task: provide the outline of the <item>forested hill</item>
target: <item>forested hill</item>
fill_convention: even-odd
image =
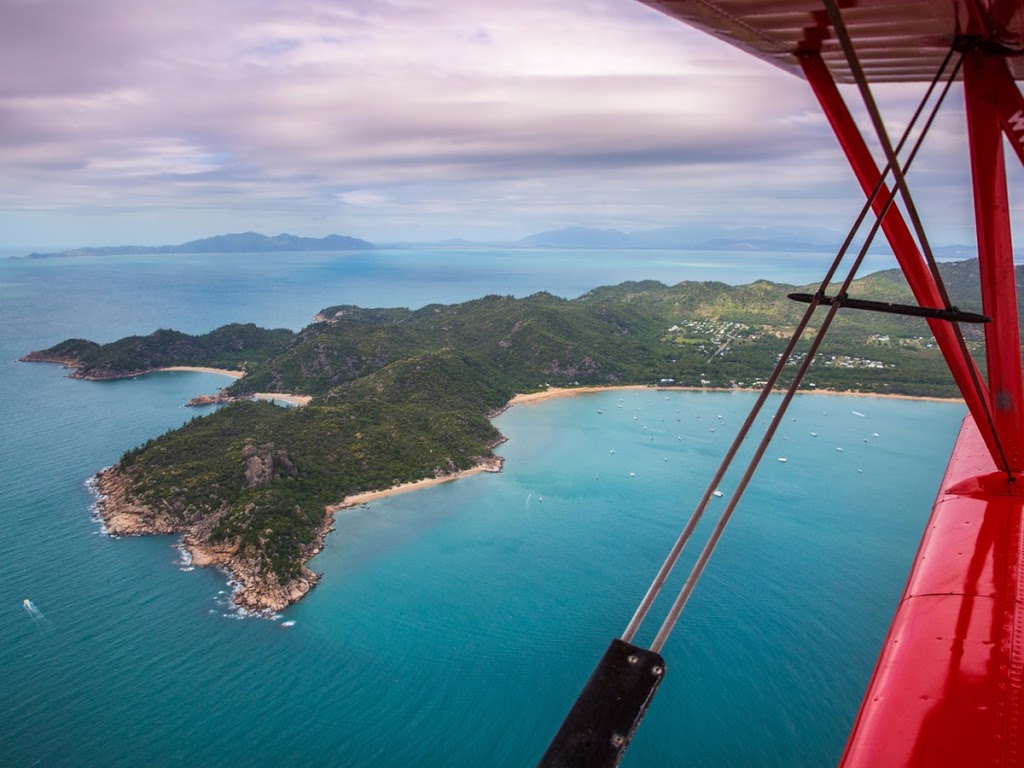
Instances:
[[[244,369],[248,374],[230,389],[235,395],[261,391],[322,395],[403,359],[447,349],[456,350],[503,379],[515,391],[535,390],[546,385],[649,383],[669,378],[682,385],[749,386],[766,376],[776,355],[806,307],[785,298],[790,291],[813,292],[813,287],[757,282],[738,287],[715,282],[683,282],[671,287],[650,280],[598,288],[572,301],[541,293],[521,299],[496,295],[454,305],[430,305],[417,310],[333,306],[320,311],[315,322],[298,333],[234,324],[196,337],[166,329],[101,345],[73,338],[23,359],[61,362],[75,368],[74,376],[98,379],[133,375],[174,364]],[[931,343],[927,325],[920,319],[843,310],[810,380],[820,387],[920,394],[955,394],[951,383]],[[859,279],[849,291],[853,297],[907,303],[914,302],[899,270],[888,270]],[[963,309],[980,309],[976,260],[942,264],[952,301]],[[980,326],[963,326],[968,340],[981,339]]]
[[[294,333],[287,329],[266,330],[251,324],[231,324],[202,335],[194,336],[164,328],[146,336],[131,336],[103,345],[84,339],[68,339],[50,348],[30,353],[21,359],[26,362],[57,362],[73,368],[72,377],[96,380],[122,378],[173,366],[205,366],[226,369],[241,369],[265,360],[286,347],[294,339]]]
[[[307,575],[303,567],[326,527],[324,508],[351,494],[463,470],[489,459],[500,437],[487,417],[517,393],[557,386],[672,383],[686,386],[755,387],[766,378],[805,307],[785,298],[790,291],[814,289],[760,281],[744,286],[688,282],[669,287],[655,282],[634,282],[596,289],[572,301],[541,293],[524,298],[493,296],[453,305],[431,305],[415,310],[334,306],[322,310],[314,323],[297,333],[231,325],[197,338],[167,330],[104,345],[73,339],[25,358],[63,362],[90,378],[107,378],[170,365],[240,366],[247,374],[230,387],[229,393],[286,392],[314,395],[311,405],[293,411],[251,401],[232,404],[127,452],[114,470],[124,502],[162,516],[166,528],[185,531],[200,544],[228,548],[267,579],[286,586]],[[957,394],[923,319],[843,310],[812,369],[804,387],[925,395]],[[904,280],[894,271],[865,276],[850,291],[851,296],[899,302],[912,301]],[[978,310],[976,263],[944,264],[953,301],[964,309]]]

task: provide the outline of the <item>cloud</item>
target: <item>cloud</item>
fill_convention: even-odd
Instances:
[[[859,204],[851,178],[804,82],[635,3],[613,0],[482,2],[409,0],[310,0],[305,3],[189,0],[163,5],[119,0],[0,1],[0,202],[23,243],[35,228],[60,219],[69,233],[80,216],[107,216],[110,242],[135,239],[131,223],[158,211],[164,226],[138,232],[149,241],[207,235],[254,220],[271,230],[300,229],[303,235],[339,231],[378,240],[480,235],[517,237],[550,225],[657,226],[696,216],[723,220],[819,217],[841,225],[844,211]],[[946,174],[941,156],[926,167],[946,190],[964,186],[963,170]],[[963,137],[962,124],[943,124],[943,145]],[[907,89],[891,91],[888,101],[900,108],[913,95]]]
[[[339,193],[338,198],[343,204],[354,206],[374,206],[383,204],[389,201],[387,197],[378,193],[366,190],[351,190],[353,191]]]

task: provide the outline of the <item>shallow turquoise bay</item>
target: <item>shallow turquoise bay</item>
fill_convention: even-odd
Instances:
[[[504,435],[505,470],[393,497],[343,512],[313,568],[325,574],[320,586],[276,621],[239,619],[228,609],[225,576],[215,570],[184,570],[172,538],[113,539],[99,534],[85,480],[130,447],[194,416],[181,403],[226,383],[212,374],[169,373],[104,383],[71,381],[55,366],[14,363],[19,355],[74,335],[105,341],[166,326],[199,333],[233,319],[296,327],[327,304],[450,302],[489,292],[524,294],[544,285],[563,296],[579,293],[577,265],[478,258],[469,275],[452,263],[468,255],[402,253],[394,256],[305,256],[291,264],[265,256],[188,268],[168,259],[0,263],[0,467],[0,754],[5,765],[172,765],[515,766],[535,764],[610,639],[621,632],[754,398],[747,394],[615,391],[513,407],[495,420]],[[824,765],[837,760],[908,569],[964,409],[958,404],[806,395],[795,403],[665,651],[669,672],[623,765]],[[612,255],[595,273],[694,280],[680,256]],[[24,598],[32,599],[42,619],[23,609]]]

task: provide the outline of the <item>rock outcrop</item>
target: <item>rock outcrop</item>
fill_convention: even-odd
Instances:
[[[108,533],[117,536],[182,533],[182,544],[190,555],[192,565],[200,567],[221,567],[238,586],[233,597],[235,604],[247,611],[255,613],[276,612],[299,600],[317,584],[320,576],[303,565],[299,576],[282,584],[274,573],[269,573],[254,559],[241,555],[237,541],[213,542],[209,539],[218,516],[207,517],[191,523],[157,511],[132,499],[129,491],[130,481],[114,466],[97,473],[96,477],[97,501],[96,508]],[[325,535],[331,530],[333,515],[325,509],[324,522],[305,554],[306,561],[321,551]],[[270,465],[286,472],[290,463],[283,451],[273,452],[267,450],[262,452]],[[253,448],[251,457],[263,466],[260,449]]]
[[[225,404],[235,402],[242,400],[251,399],[251,395],[234,396],[227,394],[223,389],[215,395],[200,395],[193,398],[185,403],[186,407],[198,407],[219,404]]]

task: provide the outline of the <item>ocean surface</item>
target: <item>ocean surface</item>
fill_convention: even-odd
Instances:
[[[744,393],[610,392],[513,407],[495,420],[504,435],[505,470],[382,500],[341,514],[323,552],[311,564],[324,578],[311,595],[273,620],[238,617],[223,572],[184,565],[172,537],[116,539],[101,534],[87,480],[127,449],[193,417],[183,402],[227,383],[212,374],[166,373],[113,382],[73,381],[56,365],[15,363],[17,357],[74,336],[103,342],[164,327],[200,333],[234,320],[297,329],[328,304],[412,306],[542,290],[567,297],[627,279],[812,282],[827,257],[679,252],[440,250],[346,253],[112,257],[0,260],[0,763],[6,766],[251,766],[528,766],[536,763],[611,638],[621,633],[754,398]],[[627,766],[815,766],[835,764],[877,655],[964,411],[962,404],[803,395],[797,398],[664,652],[669,672],[623,763]],[[667,606],[659,603],[639,639],[649,642]],[[732,486],[726,481],[711,510],[723,508]]]

